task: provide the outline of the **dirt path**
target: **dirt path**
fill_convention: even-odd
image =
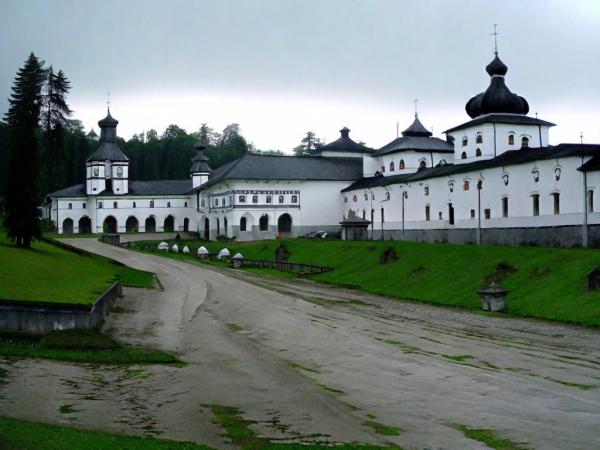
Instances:
[[[404,302],[302,281],[285,281],[232,270],[217,269],[142,254],[104,245],[90,239],[75,239],[70,243],[114,258],[129,265],[158,273],[165,291],[130,289],[106,326],[121,341],[178,352],[189,365],[184,368],[152,366],[134,370],[23,360],[12,365],[7,383],[0,387],[0,414],[191,440],[222,448],[227,448],[205,405],[215,403],[241,407],[260,434],[281,439],[392,442],[409,449],[436,448],[452,449],[487,448],[481,443],[465,438],[455,425],[492,429],[502,436],[537,449],[585,449],[600,448],[600,336],[595,330],[521,319],[496,318],[412,302]],[[380,436],[362,424],[371,415],[377,416],[373,420],[405,430],[397,437]],[[73,405],[75,412],[62,414],[57,411],[64,404]]]

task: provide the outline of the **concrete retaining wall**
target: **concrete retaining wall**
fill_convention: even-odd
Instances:
[[[482,228],[481,233],[481,243],[487,245],[514,246],[578,247],[582,244],[582,226],[555,226],[553,227],[525,228]],[[464,244],[475,244],[477,229],[451,228],[449,229],[413,229],[407,230],[383,230],[384,240],[403,240],[419,242]],[[600,247],[600,225],[589,225],[588,230],[590,247]],[[374,240],[380,240],[382,236],[382,230],[374,230]],[[369,229],[369,237],[372,231]]]
[[[0,300],[0,328],[33,333],[46,333],[51,331],[67,329],[89,329],[98,328],[103,322],[117,298],[122,296],[122,287],[119,280],[113,284],[91,305],[55,304],[41,301],[37,302],[22,302],[11,300]]]

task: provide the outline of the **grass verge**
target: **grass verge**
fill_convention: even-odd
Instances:
[[[234,254],[239,251],[248,259],[274,260],[275,248],[284,243],[290,254],[289,261],[315,264],[335,268],[332,272],[311,276],[314,280],[346,287],[350,286],[368,292],[408,300],[415,300],[450,306],[456,306],[476,311],[481,310],[477,289],[494,280],[509,289],[507,312],[513,315],[569,322],[598,327],[600,323],[600,292],[587,290],[587,273],[600,264],[600,251],[593,249],[566,249],[535,247],[503,247],[383,241],[344,241],[309,239],[284,239],[280,240],[226,243],[194,241],[180,241],[179,248],[188,245],[191,254],[160,253],[164,256],[177,259],[195,259],[196,249],[203,245],[211,252],[217,252],[225,246]],[[253,269],[251,271],[286,278],[294,277],[290,273],[271,270]],[[137,249],[145,245],[150,249],[156,248],[158,240],[135,243]],[[384,253],[391,247],[394,251],[394,257],[382,263]]]
[[[9,332],[0,332],[0,355],[7,357],[18,357],[39,358],[72,362],[113,364],[144,364],[148,363],[173,364],[183,364],[176,357],[158,350],[137,348],[120,344],[109,337],[98,332],[89,330],[64,330],[50,333],[44,336],[35,336]]]
[[[144,437],[136,437],[90,430],[86,430],[9,418],[0,416],[0,448],[7,450],[86,450],[90,449],[99,450],[125,449],[132,450],[209,450],[209,447],[192,443]]]
[[[8,242],[2,230],[0,230],[0,299],[19,301],[28,301],[75,304],[89,304],[96,300],[115,280],[120,279],[123,285],[148,288],[152,286],[154,275],[149,272],[141,271],[118,264],[106,258],[81,252],[73,252],[63,246],[53,244],[49,241],[35,241],[30,250],[20,249]]]

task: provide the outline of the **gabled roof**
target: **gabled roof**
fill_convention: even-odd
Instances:
[[[477,125],[485,123],[498,123],[507,124],[528,125],[555,126],[555,124],[550,122],[518,114],[510,114],[506,113],[502,114],[498,113],[492,113],[490,114],[486,114],[447,130],[443,133],[448,133],[471,127]]]
[[[318,148],[316,152],[331,151],[343,152],[360,153],[368,153],[373,151],[372,149],[365,146],[354,141],[349,137],[350,129],[345,127],[340,130],[341,137],[334,141]]]
[[[190,178],[185,180],[163,180],[141,181],[129,181],[129,193],[124,196],[173,195],[185,195],[191,192],[192,188],[192,182]],[[50,197],[60,198],[63,197],[77,197],[86,196],[85,188],[85,184],[79,184],[55,192],[48,195]],[[105,191],[96,194],[100,197],[105,196],[111,196],[115,194],[111,191]],[[121,193],[119,196],[123,196]]]
[[[568,157],[578,157],[582,155],[600,157],[600,144],[558,144],[560,145],[537,148],[524,148],[506,152],[493,159],[475,161],[470,163],[445,165],[422,169],[414,173],[391,176],[383,176],[364,178],[342,190],[342,192],[387,185],[419,181],[427,179],[479,171],[490,168],[514,165],[535,161]]]
[[[209,176],[209,180],[199,188],[202,189],[222,181],[235,179],[240,180],[312,180],[333,181],[356,180],[362,178],[362,158],[342,158],[311,156],[287,156],[261,155],[248,153],[238,159],[218,168]]]

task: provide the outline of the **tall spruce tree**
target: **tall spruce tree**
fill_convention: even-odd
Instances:
[[[45,87],[45,92],[43,96],[42,121],[45,133],[45,149],[43,157],[44,175],[44,193],[50,193],[63,186],[65,179],[64,167],[65,155],[65,134],[69,124],[69,117],[72,112],[66,102],[66,96],[70,90],[70,83],[62,71],[55,74],[51,65],[47,71]]]
[[[9,109],[5,117],[10,129],[8,152],[8,168],[6,190],[4,195],[5,225],[8,237],[15,242],[17,246],[24,248],[30,248],[32,239],[41,236],[41,230],[38,209],[38,203],[40,199],[38,182],[39,178],[38,147],[36,132],[39,126],[40,114],[40,109],[42,105],[42,88],[45,81],[46,73],[43,67],[43,62],[31,53],[24,65],[17,73],[13,84],[11,97],[9,101]]]

